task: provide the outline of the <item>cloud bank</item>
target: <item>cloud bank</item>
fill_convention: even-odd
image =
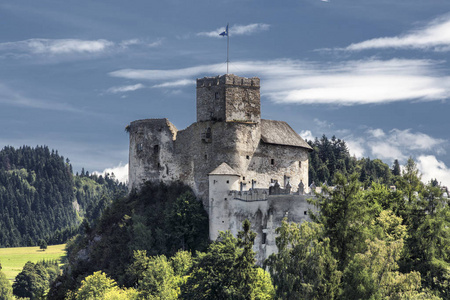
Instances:
[[[92,173],[99,175],[103,175],[104,177],[106,173],[113,174],[115,175],[115,177],[119,182],[126,183],[128,182],[128,164],[122,165],[122,163],[121,162],[118,166],[110,168],[107,168],[100,172],[101,171],[95,171]]]
[[[107,90],[107,92],[115,94],[120,93],[128,92],[133,91],[144,88],[146,87],[143,84],[139,83],[134,85],[130,85],[122,86],[112,87]]]
[[[359,51],[371,49],[393,48],[400,49],[416,49],[442,51],[450,51],[450,15],[447,15],[434,20],[422,28],[414,30],[400,36],[376,38],[357,43],[352,44],[345,48],[345,50],[352,51]]]
[[[151,43],[147,43],[139,39],[132,39],[115,42],[103,39],[92,40],[70,39],[48,39],[34,38],[31,39],[20,41],[0,43],[0,52],[5,52],[13,55],[19,57],[22,55],[33,55],[56,56],[81,55],[96,55],[109,52],[107,51],[121,51],[132,46],[141,45],[148,47],[156,47],[162,45],[162,39]]]
[[[417,158],[417,166],[422,175],[422,181],[426,183],[433,179],[437,179],[441,184],[445,186],[450,187],[450,168],[446,166],[444,162],[440,161],[433,155],[422,155]]]
[[[107,48],[112,47],[114,43],[103,39],[95,40],[64,39],[30,39],[28,40],[13,42],[0,43],[0,50],[8,50],[26,52],[37,54],[53,54],[84,53],[96,53],[105,51]]]
[[[262,82],[261,90],[262,95],[277,103],[306,104],[326,104],[349,105],[376,104],[403,101],[420,100],[427,101],[447,99],[450,95],[450,76],[441,69],[442,63],[437,61],[418,59],[397,59],[383,60],[368,58],[368,59],[337,62],[307,62],[296,60],[246,61],[231,63],[231,70],[239,70],[242,75],[259,74]],[[171,70],[123,69],[108,73],[110,76],[134,80],[143,80],[154,81],[156,86],[163,87],[175,86],[173,82],[194,82],[194,77],[215,76],[219,69],[226,73],[226,65],[220,64],[211,64]]]

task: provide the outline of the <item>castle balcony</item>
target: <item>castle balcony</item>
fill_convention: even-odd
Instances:
[[[235,201],[236,200],[247,202],[262,201],[267,201],[268,197],[268,190],[266,189],[251,189],[248,191],[236,191],[232,190],[228,192],[228,195],[232,197]]]

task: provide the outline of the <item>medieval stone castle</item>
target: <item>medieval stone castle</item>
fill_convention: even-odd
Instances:
[[[255,251],[260,262],[276,250],[275,239],[275,229],[280,226],[283,218],[287,217],[289,221],[300,222],[308,219],[308,210],[313,208],[306,201],[308,190],[308,152],[313,150],[286,122],[261,119],[260,108],[260,78],[244,78],[229,74],[220,76],[197,79],[197,121],[183,130],[179,130],[167,119],[148,119],[131,122],[128,128],[130,135],[129,160],[129,189],[138,188],[145,180],[166,182],[180,181],[190,186],[203,204],[209,215],[210,238],[215,241],[219,231],[230,230],[235,236],[241,228],[242,220],[250,219],[254,231],[258,234],[255,243]]]

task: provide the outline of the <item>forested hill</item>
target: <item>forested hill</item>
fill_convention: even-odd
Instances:
[[[20,148],[6,147],[0,151],[0,247],[7,247],[36,245],[40,240],[55,240],[62,243],[70,232],[75,232],[84,215],[89,215],[88,210],[101,210],[111,201],[110,196],[116,192],[125,190],[124,186],[96,176],[82,177],[73,176],[69,160],[58,154],[58,151],[51,150],[46,146],[39,146],[35,148],[24,146]]]
[[[334,175],[338,172],[347,177],[354,173],[358,173],[358,180],[363,184],[364,188],[368,188],[374,182],[390,185],[398,185],[400,170],[399,161],[395,160],[392,169],[385,163],[379,159],[362,158],[358,159],[350,155],[348,148],[344,140],[339,139],[334,136],[330,139],[324,135],[319,139],[317,138],[313,141],[307,141],[309,145],[314,149],[310,154],[309,161],[309,184],[314,182],[317,187],[323,184],[333,184]]]

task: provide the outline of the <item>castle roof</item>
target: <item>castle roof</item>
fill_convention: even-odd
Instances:
[[[224,162],[221,164],[208,175],[225,175],[240,176],[234,169],[230,167],[227,163]]]
[[[278,121],[261,119],[261,138],[264,143],[289,146],[300,147],[305,148],[311,151],[313,150],[308,143],[299,136],[286,122],[282,121]]]

